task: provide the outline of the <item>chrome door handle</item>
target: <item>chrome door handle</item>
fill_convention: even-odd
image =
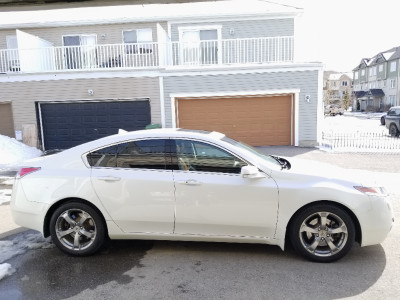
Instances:
[[[192,185],[201,185],[201,182],[198,181],[193,179],[188,179],[190,180],[176,181],[181,184]]]
[[[113,182],[111,181],[118,181],[122,179],[120,177],[108,176],[102,176],[100,177],[96,177],[100,180]]]

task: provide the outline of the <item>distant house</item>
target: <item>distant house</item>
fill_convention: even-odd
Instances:
[[[339,105],[343,107],[343,101],[346,95],[346,92],[349,97],[353,96],[352,95],[353,89],[353,85],[352,74],[345,73],[341,73],[329,71],[325,71],[324,74],[323,84],[324,100],[324,104],[327,105],[331,104],[335,104]]]
[[[90,140],[117,133],[119,128],[130,130],[144,129],[148,124],[158,124],[162,127],[175,127],[218,131],[253,145],[287,145],[306,146],[315,145],[319,137],[318,121],[322,116],[322,81],[322,65],[318,63],[299,63],[295,61],[295,19],[300,15],[301,9],[262,1],[250,0],[243,6],[234,1],[226,1],[172,4],[132,5],[116,7],[92,7],[89,14],[67,14],[57,9],[38,17],[39,11],[28,13],[13,12],[11,22],[0,21],[0,106],[7,118],[0,119],[0,134],[12,135],[36,125],[38,143],[42,149],[68,148]]]
[[[353,70],[354,86],[354,107],[359,110],[364,111],[386,111],[392,106],[400,105],[400,86],[399,82],[400,74],[400,69],[399,65],[400,61],[400,46],[377,54],[371,58],[363,58],[357,67]]]

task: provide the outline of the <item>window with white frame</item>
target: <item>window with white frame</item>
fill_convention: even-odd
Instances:
[[[9,66],[10,71],[18,71],[20,70],[19,61],[19,57],[18,44],[16,35],[11,35],[13,36],[6,36],[7,48],[8,49],[7,54],[7,59]]]
[[[362,69],[361,72],[361,76],[365,76],[365,69]]]
[[[373,70],[372,69],[374,68],[370,67],[369,70],[369,76],[372,76],[373,74]]]
[[[390,95],[388,101],[389,99],[389,104],[392,106],[396,105],[395,104],[395,96],[394,95]]]
[[[386,80],[383,80],[382,83],[383,87],[386,87]]]
[[[144,28],[146,29],[123,30],[123,41],[126,45],[126,53],[128,54],[147,53],[151,53],[153,48],[153,44],[152,29],[150,28]]]
[[[359,76],[359,74],[357,70],[354,74],[355,81],[356,80],[358,80]]]
[[[65,35],[62,37],[63,41],[65,62],[67,69],[72,69],[91,68],[96,67],[97,63],[97,54],[96,50],[97,42],[97,34],[82,34],[80,35]]]
[[[379,68],[378,71],[381,72],[383,71],[383,64],[380,64],[378,68]]]
[[[219,48],[221,48],[221,26],[216,26],[214,26],[179,27],[179,34],[181,63],[186,64],[215,64],[221,61]]]
[[[342,86],[348,86],[348,81],[342,81]]]
[[[395,79],[391,79],[390,82],[390,88],[395,88],[395,87],[396,80]]]
[[[372,87],[372,82],[370,82],[369,85],[369,89],[373,88]]]
[[[396,61],[392,61],[390,64],[390,72],[395,72],[396,71],[397,63]]]

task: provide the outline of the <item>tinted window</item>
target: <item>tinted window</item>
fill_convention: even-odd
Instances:
[[[140,141],[129,142],[119,146],[117,158],[117,167],[122,168],[134,168],[157,169],[166,169],[166,165],[165,140],[142,140]]]
[[[179,170],[192,171],[212,172],[231,173],[240,173],[241,167],[247,165],[245,162],[222,149],[209,144],[200,142],[187,140],[175,140],[177,163],[177,167]]]
[[[154,169],[165,169],[171,164],[170,149],[169,143],[167,144],[168,140],[157,139],[153,140],[142,140],[123,143],[109,147],[94,151],[88,154],[88,161],[91,166],[96,167],[106,167],[129,168]]]
[[[116,158],[118,146],[114,145],[109,147],[103,148],[90,153],[87,156],[88,161],[90,165],[90,166],[97,167],[116,167]]]

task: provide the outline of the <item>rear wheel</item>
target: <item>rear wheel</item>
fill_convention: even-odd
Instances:
[[[330,204],[319,204],[305,209],[299,212],[295,217],[292,224],[290,235],[293,246],[298,253],[313,261],[322,262],[331,262],[339,259],[349,252],[355,241],[355,228],[354,223],[346,211],[340,208]]]
[[[389,128],[389,134],[393,137],[399,136],[399,132],[395,124],[391,124]]]
[[[74,255],[81,256],[90,255],[98,251],[105,241],[105,226],[103,221],[99,214],[91,207],[85,204],[78,202],[69,202],[59,207],[53,214],[50,221],[50,231],[54,244],[64,252]]]

